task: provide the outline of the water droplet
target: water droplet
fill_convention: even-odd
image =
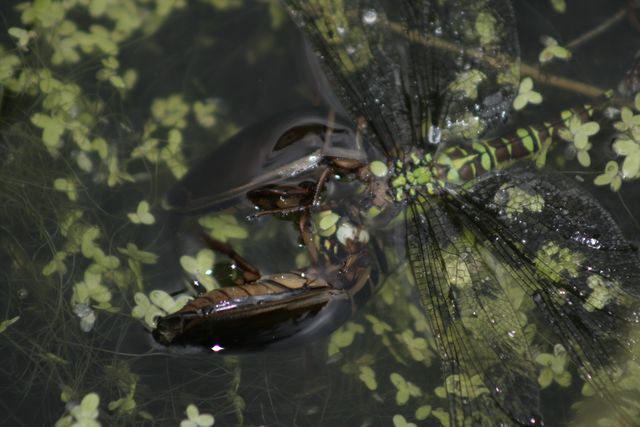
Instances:
[[[428,139],[429,143],[436,145],[440,143],[442,135],[442,132],[440,128],[436,126],[432,126],[429,128],[428,135]]]
[[[376,11],[371,9],[368,10],[363,13],[363,22],[368,25],[371,25],[377,22],[378,16]]]

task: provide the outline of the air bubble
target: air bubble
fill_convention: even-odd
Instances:
[[[363,15],[363,22],[368,25],[371,25],[377,22],[378,16],[376,11],[371,9],[366,11],[365,11]]]

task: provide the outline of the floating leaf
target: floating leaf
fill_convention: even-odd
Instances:
[[[414,423],[409,422],[401,415],[397,414],[393,416],[393,421],[394,427],[416,427],[418,426]]]
[[[79,405],[74,406],[70,411],[70,413],[77,422],[74,426],[91,427],[100,425],[95,421],[98,417],[99,413],[98,407],[100,402],[100,399],[97,393],[90,393],[85,395]]]
[[[611,160],[607,164],[603,174],[597,176],[594,180],[594,184],[599,186],[610,185],[611,190],[615,192],[619,190],[621,186],[622,182],[622,176],[619,171],[619,167],[616,161]]]
[[[143,319],[146,325],[151,329],[155,328],[157,318],[166,314],[164,311],[152,304],[148,297],[144,294],[138,291],[134,296],[134,300],[136,304],[132,309],[131,314],[134,318]]]
[[[416,409],[415,414],[416,419],[420,421],[424,420],[429,417],[432,411],[432,407],[429,405],[423,405]]]
[[[211,414],[201,414],[198,409],[194,404],[189,404],[185,412],[188,418],[181,421],[180,427],[209,427],[213,425],[215,420]]]
[[[542,366],[540,373],[538,377],[538,382],[542,389],[546,388],[554,381],[563,387],[568,387],[571,383],[571,373],[565,370],[568,362],[567,350],[560,344],[556,344],[554,347],[554,354],[542,353],[536,356],[535,361],[538,364]]]
[[[345,348],[351,345],[354,339],[356,334],[364,333],[364,328],[362,325],[352,322],[348,322],[332,333],[328,349],[328,355],[332,356],[339,352],[340,348]]]
[[[207,128],[211,128],[215,125],[217,120],[215,114],[218,108],[217,103],[215,100],[210,99],[203,102],[198,101],[193,104],[193,110],[197,121],[202,127]]]
[[[559,45],[557,41],[551,37],[545,36],[542,41],[545,47],[539,55],[539,62],[543,64],[549,62],[554,59],[568,60],[572,57],[571,52],[567,49]]]
[[[190,106],[186,103],[184,101],[181,95],[172,95],[164,99],[160,98],[153,101],[151,108],[152,114],[155,120],[164,127],[173,128],[182,128],[186,127],[186,116],[190,110]]]
[[[382,321],[372,315],[366,315],[365,318],[371,323],[373,332],[377,335],[381,335],[392,330],[392,327],[385,322]]]
[[[384,162],[377,160],[376,161],[372,161],[369,165],[369,169],[373,175],[379,178],[382,178],[388,175],[389,170],[387,166]]]
[[[100,229],[95,226],[91,226],[84,232],[82,236],[81,251],[83,255],[87,258],[93,258],[96,252],[100,248],[95,244],[95,240],[99,237],[100,233]]]
[[[83,304],[87,305],[92,301],[98,303],[98,307],[102,309],[110,308],[111,307],[109,303],[112,297],[110,290],[106,286],[102,284],[102,275],[91,272],[87,269],[84,274],[84,280],[75,284],[73,288],[72,300],[72,304]]]
[[[214,252],[210,249],[204,248],[197,253],[195,257],[184,255],[180,257],[180,263],[184,270],[189,273],[209,291],[210,291],[218,287],[217,283],[211,275],[215,258]]]
[[[564,0],[551,0],[551,3],[555,11],[559,13],[564,13],[566,10],[566,1]]]
[[[134,243],[128,243],[125,249],[120,247],[117,250],[121,253],[131,258],[144,264],[156,264],[158,256],[156,254],[139,249]]]
[[[66,129],[63,121],[57,118],[40,113],[36,113],[31,117],[31,121],[34,125],[43,129],[42,138],[44,144],[52,155],[57,155],[63,143],[61,137]]]
[[[524,108],[527,104],[534,104],[536,105],[542,103],[542,95],[539,93],[533,90],[533,80],[529,77],[525,77],[521,82],[519,88],[519,92],[513,102],[513,106],[515,110],[520,110]]]
[[[246,229],[239,225],[237,220],[232,214],[213,214],[200,218],[198,221],[201,226],[209,230],[209,234],[215,239],[226,243],[229,239],[245,239],[248,237],[248,233]]]
[[[33,31],[15,27],[12,27],[8,29],[9,36],[10,35],[17,40],[17,44],[20,49],[27,51],[28,49],[28,45],[32,39],[36,39],[37,34]]]
[[[49,276],[56,272],[60,275],[64,275],[67,271],[66,265],[65,265],[64,261],[67,255],[66,251],[60,251],[55,254],[53,259],[47,264],[43,268],[41,273],[45,276]]]
[[[359,372],[358,377],[366,386],[369,390],[374,391],[376,390],[378,385],[376,380],[375,373],[371,367],[367,366],[359,366]]]
[[[68,198],[72,201],[76,201],[78,197],[77,184],[73,181],[63,178],[59,178],[54,180],[53,187],[57,190],[66,193]]]
[[[155,217],[151,214],[149,210],[150,206],[148,202],[143,200],[138,205],[136,213],[131,213],[127,214],[131,222],[135,224],[141,224],[150,225],[155,223]]]
[[[414,337],[414,334],[412,330],[408,329],[401,334],[397,335],[397,339],[405,345],[411,355],[413,359],[420,362],[426,360],[430,360],[433,356],[429,350],[428,345],[426,339],[419,337]]]
[[[391,383],[396,387],[397,391],[396,396],[396,403],[401,406],[406,404],[410,397],[418,397],[422,395],[421,390],[414,384],[406,380],[398,373],[393,372],[390,376]]]

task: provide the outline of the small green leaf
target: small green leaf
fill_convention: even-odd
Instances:
[[[17,44],[20,49],[26,51],[28,50],[28,45],[32,39],[35,39],[37,35],[34,31],[24,29],[16,27],[12,27],[8,29],[8,34],[17,40]]]
[[[377,382],[375,376],[375,372],[370,367],[366,366],[360,366],[358,371],[360,371],[358,376],[361,381],[366,385],[369,390],[373,391],[377,389]]]
[[[194,278],[200,282],[208,291],[210,291],[218,287],[217,283],[211,275],[215,259],[215,255],[213,251],[207,248],[203,248],[197,253],[195,257],[184,255],[180,257],[180,263],[184,270],[194,276]]]
[[[86,411],[93,411],[97,409],[99,405],[100,400],[98,394],[94,393],[88,393],[82,400],[80,404],[83,410]]]
[[[53,259],[47,264],[43,267],[42,274],[45,276],[49,276],[56,272],[60,275],[63,275],[68,271],[64,262],[65,259],[68,254],[64,251],[60,251],[55,254]]]
[[[247,230],[238,224],[238,220],[232,214],[213,214],[200,218],[198,222],[200,225],[209,230],[209,234],[215,239],[226,243],[229,239],[245,239],[249,236]]]
[[[539,62],[543,64],[549,62],[554,59],[568,60],[572,56],[571,52],[567,49],[559,45],[557,41],[549,36],[545,36],[542,40],[546,47],[543,49],[539,55]]]
[[[423,405],[416,409],[415,415],[416,419],[420,421],[424,420],[429,417],[432,411],[432,407],[429,405]]]
[[[542,95],[539,93],[533,90],[533,80],[529,77],[525,77],[521,82],[519,88],[519,92],[515,99],[513,103],[514,109],[519,110],[523,109],[527,104],[534,104],[536,105],[542,103]]]
[[[149,211],[150,207],[148,202],[143,200],[138,205],[136,213],[131,213],[127,214],[131,222],[135,224],[139,224],[150,225],[155,223],[155,218]]]
[[[36,113],[31,118],[31,122],[36,126],[42,128],[42,140],[52,155],[57,155],[63,143],[61,138],[65,130],[65,126],[63,121],[57,118],[40,113]]]
[[[53,183],[53,187],[58,191],[65,192],[70,201],[76,201],[78,197],[77,187],[77,183],[73,181],[63,178],[56,178]]]
[[[418,426],[414,423],[409,422],[401,415],[397,414],[393,416],[393,421],[394,427],[416,427]]]
[[[182,421],[180,425],[182,427],[211,427],[214,423],[214,417],[210,414],[200,414],[199,409],[193,404],[189,404],[185,412],[188,418],[188,419]]]
[[[559,13],[564,13],[566,10],[566,4],[565,0],[551,0],[551,3],[555,11]]]
[[[372,174],[377,177],[380,178],[387,176],[389,170],[388,169],[387,165],[383,162],[377,160],[375,161],[374,161],[369,164],[369,168]]]
[[[217,103],[215,100],[210,99],[203,102],[198,101],[194,103],[193,108],[194,113],[197,121],[202,127],[207,128],[211,128],[215,125],[217,120],[215,114],[218,108]]]
[[[100,229],[95,226],[91,226],[85,230],[82,236],[81,251],[83,255],[87,258],[93,258],[98,248],[94,241],[99,237],[100,233]]]
[[[139,249],[134,243],[128,243],[126,248],[118,248],[119,252],[141,263],[146,264],[156,264],[158,257],[156,254]]]

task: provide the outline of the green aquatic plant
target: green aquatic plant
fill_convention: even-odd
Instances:
[[[196,405],[191,404],[187,406],[185,413],[187,414],[187,419],[181,421],[180,427],[209,427],[214,425],[214,418],[211,414],[203,413],[205,414],[200,413]]]
[[[545,36],[542,40],[543,44],[546,46],[540,53],[538,59],[541,64],[547,63],[555,59],[566,60],[571,59],[571,52],[564,47],[560,46],[556,40],[549,36]]]
[[[150,204],[144,200],[140,201],[137,207],[136,212],[127,214],[128,218],[132,223],[137,224],[150,225],[155,223],[155,219],[154,215],[150,211]]]
[[[56,422],[55,427],[100,427],[102,423],[98,422],[100,398],[97,393],[92,392],[84,396],[80,402],[72,405],[68,415],[61,418]]]
[[[542,96],[540,93],[533,90],[533,80],[528,77],[522,80],[519,87],[518,94],[515,98],[513,102],[513,106],[515,110],[520,110],[524,108],[528,104],[532,104],[537,105],[542,102]]]
[[[180,257],[180,264],[185,271],[191,275],[203,286],[209,291],[219,287],[214,277],[211,275],[215,260],[215,253],[210,249],[205,248],[200,250],[195,257],[184,255]]]
[[[399,262],[393,248],[383,248],[393,270],[371,310],[335,334],[329,342],[330,372],[326,379],[309,374],[311,386],[290,394],[274,374],[278,367],[261,370],[264,359],[241,358],[220,367],[209,358],[204,363],[150,352],[141,324],[152,329],[156,316],[174,311],[189,298],[167,293],[185,290],[180,279],[173,280],[163,267],[173,263],[181,279],[181,256],[194,258],[185,270],[208,282],[222,256],[198,261],[199,250],[166,255],[160,199],[165,188],[188,170],[188,160],[231,131],[224,113],[230,104],[204,85],[189,94],[190,77],[165,79],[160,86],[140,63],[132,60],[131,48],[146,55],[163,44],[163,39],[154,39],[192,6],[183,1],[39,1],[21,3],[0,51],[0,83],[3,89],[0,193],[4,231],[9,231],[0,244],[3,255],[2,331],[0,344],[11,368],[4,392],[8,398],[30,396],[29,402],[45,402],[48,414],[40,413],[35,425],[54,414],[72,425],[140,425],[158,423],[179,423],[192,401],[214,413],[219,423],[264,424],[255,407],[270,408],[270,400],[252,399],[257,388],[276,400],[280,424],[287,424],[286,401],[292,399],[310,421],[322,418],[299,402],[311,395],[311,400],[336,399],[326,406],[355,424],[368,417],[366,402],[376,401],[376,418],[399,425],[421,424],[411,419],[451,425],[445,402],[437,394],[448,385],[422,382],[437,377],[434,338],[411,290],[410,267]],[[613,146],[619,157],[598,182],[617,190],[634,179],[637,106],[622,108],[619,119],[620,142]],[[275,227],[252,232],[242,225],[241,215],[223,214],[200,219],[200,224],[215,239],[240,243],[239,249],[272,243]],[[540,196],[513,189],[505,190],[511,215],[541,208]],[[486,77],[474,69],[456,81],[459,94],[472,97]],[[593,281],[589,306],[598,307],[616,295],[615,286]],[[484,45],[495,38],[491,16],[480,14],[473,24]],[[282,25],[283,10],[275,1],[258,5],[275,29]],[[619,380],[620,389],[636,390],[637,366],[629,362]],[[549,248],[539,262],[565,264],[570,275],[571,256]],[[579,129],[570,136],[576,149],[586,151],[596,136]],[[526,320],[529,309],[514,289],[506,287],[518,318]],[[320,344],[303,357],[312,366],[324,365],[325,347]],[[231,13],[243,1],[194,2]],[[321,219],[325,232],[339,233],[341,219],[329,215]],[[446,266],[464,289],[466,273],[447,258]],[[276,361],[286,368],[302,360],[302,353],[292,352]],[[352,70],[366,66],[371,57],[343,58]],[[519,91],[530,105],[537,99],[532,84],[528,91],[523,79]],[[370,164],[373,175],[384,177],[390,172],[387,164]],[[193,424],[205,414],[188,410],[186,420]],[[547,378],[555,365],[539,364],[540,374]],[[448,378],[447,382],[474,382],[475,372],[464,378]],[[419,183],[426,176],[418,168],[410,178]],[[197,50],[208,41],[197,40],[184,51]],[[400,392],[410,396],[401,407],[396,399]],[[308,258],[299,253],[298,267],[309,265]],[[544,83],[535,78],[535,88],[546,95]],[[539,354],[555,355],[550,345]],[[140,376],[123,380],[127,371]],[[347,389],[349,405],[339,401],[345,394]],[[265,50],[271,52],[279,46],[266,44]],[[362,35],[349,34],[355,44]],[[15,410],[23,416],[33,410]],[[412,384],[423,393],[416,397]],[[593,151],[589,158],[597,165]]]

